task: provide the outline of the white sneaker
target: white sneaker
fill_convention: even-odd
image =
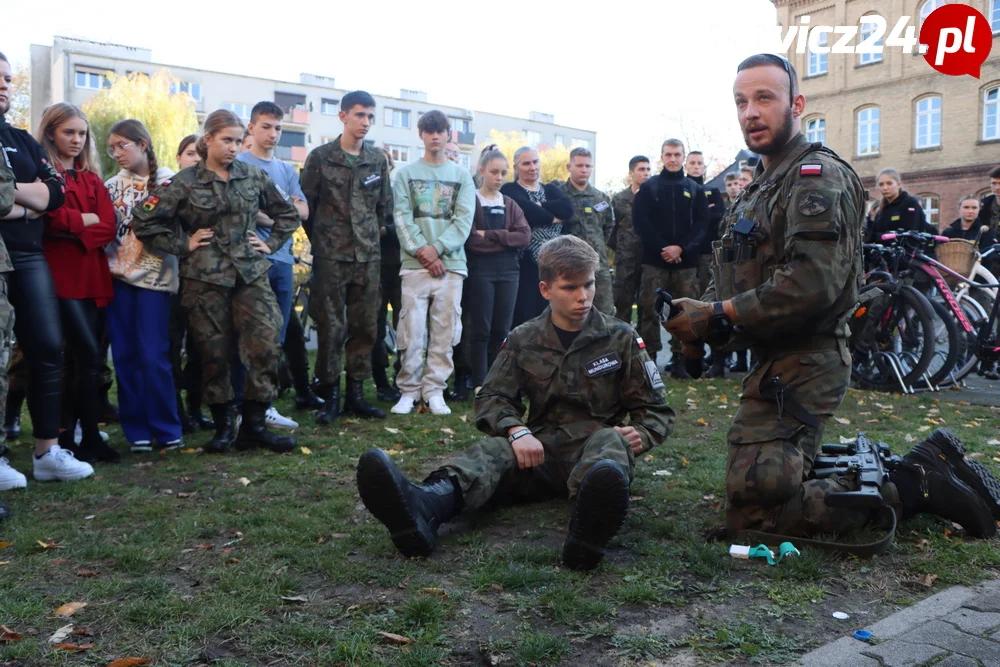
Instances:
[[[83,479],[93,474],[94,470],[90,464],[77,460],[72,452],[63,449],[55,444],[42,458],[33,457],[34,465],[34,478],[39,481],[71,481]]]
[[[0,456],[0,491],[4,491],[19,488],[25,488],[27,485],[27,478],[21,473],[10,466],[7,458]]]
[[[265,422],[267,426],[271,427],[287,429],[295,429],[299,427],[299,423],[293,420],[283,416],[278,413],[277,409],[272,406],[265,411]]]
[[[438,395],[428,398],[428,406],[431,413],[435,415],[450,415],[452,411],[445,402],[445,401],[442,395]]]
[[[413,397],[404,395],[399,400],[390,410],[394,414],[406,415],[411,413],[415,404],[415,400]]]
[[[83,437],[81,424],[79,420],[77,420],[74,430],[74,444],[80,445]],[[106,444],[109,440],[109,435],[103,431],[99,431],[100,436]]]

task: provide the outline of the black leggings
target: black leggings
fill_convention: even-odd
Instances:
[[[9,251],[14,269],[7,277],[10,301],[15,310],[15,336],[23,350],[29,367],[30,377],[28,384],[28,406],[32,421],[34,437],[38,439],[55,439],[59,432],[62,365],[62,332],[59,305],[49,267],[43,254],[39,252]]]
[[[64,412],[71,417],[66,428],[73,428],[78,418],[84,433],[96,433],[101,412],[101,390],[102,349],[100,332],[100,312],[93,299],[59,299],[62,327],[72,365],[71,371],[65,382],[67,400],[71,398],[72,405]]]

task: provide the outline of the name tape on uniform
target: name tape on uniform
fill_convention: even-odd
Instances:
[[[617,353],[610,353],[612,354],[602,356],[585,364],[584,367],[586,374],[590,377],[594,377],[611,372],[621,367],[621,359]]]
[[[364,179],[363,184],[367,186],[371,185],[381,180],[381,175],[376,173],[370,175]]]
[[[594,206],[594,210],[598,212],[602,212],[608,209],[609,205],[607,201],[602,201]]]

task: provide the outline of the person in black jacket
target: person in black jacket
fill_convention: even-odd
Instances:
[[[572,218],[573,207],[571,202],[557,185],[551,183],[544,185],[540,182],[541,168],[538,152],[530,147],[523,147],[514,152],[515,181],[504,185],[499,191],[519,205],[532,231],[529,247],[521,251],[519,259],[519,283],[511,329],[540,315],[548,305],[538,290],[539,279],[537,261],[538,253],[542,245],[548,240],[563,233],[562,222]]]
[[[959,203],[960,217],[941,233],[944,237],[974,241],[978,239],[978,246],[981,251],[985,251],[997,242],[996,230],[980,224],[980,216],[981,208],[979,199],[972,194],[962,197]],[[981,231],[983,226],[987,227],[986,232]]]
[[[660,324],[655,310],[656,288],[663,288],[675,298],[698,298],[697,271],[703,241],[709,229],[709,213],[703,189],[683,173],[684,147],[680,140],[668,139],[663,143],[661,158],[664,168],[640,187],[633,202],[633,225],[642,242],[642,278],[639,297],[641,317],[638,330],[653,361],[661,349]],[[672,354],[670,370],[673,375],[680,378],[690,377],[686,371],[679,340],[672,338],[670,344]]]
[[[865,236],[865,243],[879,243],[882,235],[899,230],[912,231],[919,231],[936,234],[938,230],[928,223],[919,200],[902,189],[902,182],[898,170],[887,168],[877,173],[876,184],[883,197],[871,211],[866,225]]]

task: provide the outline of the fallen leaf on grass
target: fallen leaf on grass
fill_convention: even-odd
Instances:
[[[918,432],[925,432],[930,430],[930,426],[924,425],[923,426],[919,426],[917,429]]]
[[[0,549],[8,548],[8,547],[12,546],[12,544],[7,542],[4,542],[0,541]]]
[[[1000,440],[996,439],[990,439],[992,440],[988,440],[986,444],[989,445],[996,446],[1000,445]]]
[[[690,465],[690,461],[685,457],[681,455],[681,461],[682,465],[686,467]]]
[[[151,660],[147,658],[129,657],[125,657],[114,661],[108,664],[107,667],[137,667],[150,664]]]
[[[671,476],[672,472],[668,470],[658,470],[651,473],[655,476]]]
[[[985,457],[985,454],[981,452],[972,452],[967,455],[967,458],[974,459],[980,459]]]
[[[82,568],[76,570],[76,576],[83,578],[90,578],[95,577],[100,575],[100,572],[98,571]]]
[[[841,424],[846,425],[850,425],[850,420],[842,417],[834,417],[834,420]]]
[[[462,415],[458,418],[464,423],[467,423],[467,415]]]
[[[10,561],[0,561],[0,566],[6,566],[10,564]]]
[[[299,603],[305,603],[309,601],[306,596],[281,596],[281,600],[288,602]]]
[[[38,539],[36,542],[43,550],[64,549],[65,547],[59,545],[53,540],[49,540],[48,542],[44,542]]]
[[[649,462],[653,461],[654,459],[653,455],[649,454],[647,454],[643,459],[644,461]]]
[[[197,494],[197,492],[180,492],[175,495],[179,499],[185,499],[195,497]]]
[[[242,477],[238,479],[237,480],[238,483],[245,487],[249,485],[251,483],[249,479],[244,477]]]
[[[442,427],[441,426],[440,431],[448,435],[455,435],[455,431],[447,427]]]
[[[63,642],[52,647],[57,650],[74,651],[78,652],[86,650],[92,648],[93,644],[83,644],[79,645]]]
[[[54,634],[49,637],[48,642],[51,644],[58,644],[62,642],[72,634],[73,630],[73,624],[68,624],[58,629]]]
[[[80,627],[76,628],[72,631],[72,635],[77,636],[89,636],[92,634],[87,627]]]
[[[855,438],[848,437],[844,436],[839,436],[839,440],[840,444],[850,444],[855,442]]]
[[[396,435],[401,434],[401,430],[394,428],[389,427],[385,427],[385,430],[390,433]]]
[[[0,643],[10,643],[22,640],[22,635],[11,630],[6,626],[0,625]]]
[[[224,562],[227,564],[237,564],[240,562],[239,559],[235,558],[229,558]]]
[[[54,616],[66,618],[71,617],[79,611],[87,607],[89,603],[81,602],[73,602],[62,605],[54,612]]]
[[[356,425],[360,423],[358,420],[354,419],[345,419],[344,418],[343,423]]]
[[[412,639],[401,635],[380,631],[376,633],[383,638],[388,643],[396,645],[406,645],[412,643]]]
[[[504,590],[502,585],[495,583],[494,582],[491,586],[493,590],[498,591],[496,592],[501,592]]]
[[[153,463],[154,462],[148,461],[144,461],[146,462],[142,462],[134,464],[133,463],[133,467],[138,468],[148,468],[152,467]]]
[[[709,426],[709,422],[708,422],[703,418],[698,418],[696,423],[701,426]]]
[[[432,588],[425,588],[421,589],[421,592],[428,595],[439,597],[446,600],[448,599],[448,595],[444,589],[440,588],[430,587]]]
[[[300,446],[300,450],[303,455],[311,455],[312,453],[311,449],[305,446]]]
[[[920,583],[927,588],[931,587],[938,577],[938,575],[927,574],[923,578]]]
[[[916,438],[910,434],[906,434],[903,439],[907,442],[913,442],[917,439]]]
[[[58,558],[51,560],[48,564],[51,566],[60,566],[69,563],[69,560],[65,558]]]

